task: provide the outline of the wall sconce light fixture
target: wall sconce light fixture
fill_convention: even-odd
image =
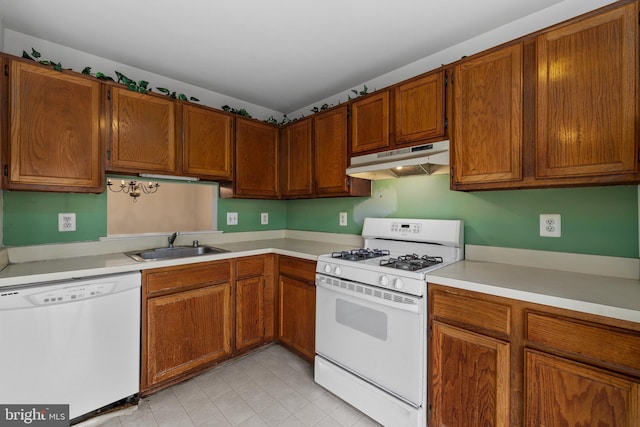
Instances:
[[[159,186],[159,182],[140,183],[134,180],[129,181],[126,184],[123,179],[118,187],[112,183],[111,179],[107,179],[107,185],[109,189],[114,192],[122,192],[132,197],[134,203],[137,202],[137,198],[143,193],[146,194],[150,194],[154,193],[158,190]]]

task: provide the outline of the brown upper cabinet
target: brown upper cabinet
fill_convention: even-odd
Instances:
[[[637,1],[629,4],[542,34],[537,37],[537,112],[536,177],[541,178],[584,177],[603,175],[638,173],[638,91],[638,20]]]
[[[271,199],[278,198],[280,194],[279,187],[279,127],[270,124],[247,118],[237,117],[235,121],[235,175],[232,182],[220,184],[220,195],[225,198],[230,197],[259,198]]]
[[[157,95],[144,94],[130,91],[123,87],[113,86],[106,86],[107,98],[111,115],[110,119],[111,145],[107,155],[107,170],[111,172],[123,172],[136,173],[145,172],[171,174],[177,172],[179,142],[177,137],[176,114],[176,103],[171,99]]]
[[[351,153],[356,154],[383,150],[389,148],[390,144],[390,90],[384,90],[367,96],[351,103]]]
[[[214,180],[230,180],[232,175],[232,115],[206,107],[179,102],[164,96],[133,92],[121,87],[111,85],[106,87],[110,116],[110,134],[111,146],[107,156],[107,170],[111,172],[136,173],[156,173],[172,175],[185,175]]]
[[[454,184],[464,184],[478,182],[493,182],[520,181],[522,177],[522,49],[521,43],[463,60],[455,66],[453,87],[454,97],[454,139],[453,154],[454,164],[452,178]]]
[[[445,90],[445,69],[439,69],[405,81],[384,90],[379,91],[351,102],[351,155],[367,154],[433,141],[446,139]]]
[[[210,108],[183,103],[182,108],[183,148],[183,158],[182,171],[185,175],[201,177],[207,179],[227,181],[232,179],[233,149],[233,117],[229,114],[217,111]]]
[[[284,198],[310,197],[313,192],[313,124],[312,118],[305,118],[297,121],[283,128],[281,132],[280,150],[281,158],[280,165],[282,188],[281,193]]]
[[[348,161],[348,132],[347,128],[348,116],[347,106],[341,106],[313,116],[314,130],[314,156],[315,160],[314,167],[315,188],[314,193],[316,197],[354,196],[371,196],[371,182],[363,179],[347,177],[346,172]]]
[[[283,128],[281,135],[281,160],[280,164],[282,181],[282,198],[289,198],[330,197],[351,196],[369,196],[371,191],[371,183],[367,180],[348,177],[346,171],[348,160],[348,113],[347,106],[343,105],[294,122]]]
[[[469,190],[599,185],[639,182],[638,153],[638,1],[622,1],[523,38],[514,43],[466,58],[456,64],[453,82],[454,100],[454,135],[452,143],[452,189]]]
[[[102,164],[102,138],[100,128],[101,103],[100,82],[76,73],[56,71],[49,67],[22,60],[2,58],[9,75],[9,137],[2,139],[8,142],[4,147],[5,188],[15,190],[27,190],[98,193],[104,191],[104,172]]]
[[[401,145],[414,143],[432,139],[443,139],[445,135],[445,95],[444,70],[420,76],[395,86],[394,90],[395,144]]]

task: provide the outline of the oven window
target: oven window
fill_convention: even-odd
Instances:
[[[376,310],[337,298],[336,301],[336,321],[341,324],[386,342],[387,338],[387,314],[381,311]]]

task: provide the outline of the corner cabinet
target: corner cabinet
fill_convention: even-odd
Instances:
[[[225,260],[171,267],[144,270],[142,288],[142,338],[141,393],[146,394],[175,383],[204,369],[230,356],[232,352],[233,310],[232,302],[231,261]]]
[[[452,148],[452,181],[454,189],[459,184],[518,181],[522,180],[522,130],[523,126],[522,109],[523,98],[522,79],[522,44],[517,44],[463,60],[455,66],[453,81],[454,105],[454,134]]]
[[[280,197],[279,184],[279,130],[277,126],[251,119],[235,117],[235,170],[233,182],[220,184],[220,195],[224,198],[230,197],[264,199],[276,199]]]
[[[142,172],[172,174],[177,173],[179,162],[178,156],[180,142],[177,134],[176,115],[176,103],[169,98],[158,95],[145,94],[131,91],[123,87],[113,85],[105,87],[110,115],[109,125],[110,137],[110,146],[107,153],[107,170],[111,172],[138,173]]]
[[[348,113],[347,106],[340,106],[296,121],[281,130],[281,179],[282,187],[281,194],[283,198],[291,199],[295,198],[328,197],[371,196],[371,181],[350,177],[345,174],[348,163]]]
[[[346,196],[367,197],[371,195],[371,181],[362,179],[346,176],[346,169],[348,165],[348,111],[346,105],[313,116],[314,132],[314,194],[318,197],[335,197]]]
[[[280,149],[281,195],[285,198],[311,197],[313,193],[313,174],[314,170],[313,165],[314,154],[313,139],[313,121],[309,118],[301,119],[281,129]]]
[[[279,305],[278,316],[278,341],[312,363],[315,353],[315,262],[281,255],[279,259],[279,276],[278,297]]]
[[[8,108],[9,112],[9,134],[7,143],[3,150],[5,154],[5,188],[13,190],[31,190],[69,192],[89,192],[96,193],[104,191],[104,172],[102,164],[102,136],[100,127],[101,107],[100,81],[66,71],[56,71],[49,67],[26,61],[3,59],[9,78]]]
[[[275,266],[274,255],[261,255],[241,258],[234,261],[236,273],[235,288],[235,348],[236,352],[242,352],[274,339],[275,307],[275,286],[274,273]]]
[[[429,425],[503,425],[532,427],[566,425],[603,425],[615,427],[640,427],[640,324],[437,285],[429,283],[428,287],[430,340],[428,345],[429,359],[428,395],[430,414]]]

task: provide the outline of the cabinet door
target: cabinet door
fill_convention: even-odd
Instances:
[[[96,192],[104,191],[104,179],[102,167],[100,121],[100,82],[65,72],[59,72],[45,66],[18,61],[11,61],[9,106],[10,116],[10,135],[7,185],[9,189],[23,189],[53,191]]]
[[[185,175],[194,175],[211,179],[230,180],[232,175],[232,116],[206,108],[184,104],[182,108],[183,144],[183,161],[182,170]]]
[[[307,196],[311,196],[313,189],[313,146],[312,119],[302,119],[289,125],[282,130],[281,152],[282,180],[282,195],[286,197]]]
[[[146,379],[142,384],[143,388],[177,376],[204,365],[224,358],[231,354],[231,333],[232,329],[231,290],[230,282],[153,298],[147,300],[146,315],[147,368]]]
[[[283,343],[299,353],[308,360],[312,361],[315,355],[315,285],[304,282],[300,280],[280,275],[279,286],[279,340]]]
[[[264,277],[253,277],[236,281],[236,349],[241,350],[259,344],[263,342],[265,333],[264,314],[264,299],[265,281]]]
[[[443,137],[445,133],[444,120],[444,71],[440,71],[400,85],[395,88],[395,144],[408,144],[428,139]]]
[[[108,170],[113,171],[138,173],[145,172],[177,173],[177,147],[175,115],[175,102],[168,98],[139,93],[118,87],[110,87],[111,109],[111,139],[110,158],[108,162]]]
[[[354,101],[351,105],[351,141],[352,145],[351,149],[354,154],[372,150],[389,148],[390,144],[390,119],[389,90],[365,97],[363,100]]]
[[[560,358],[525,349],[526,365],[526,382],[525,386],[526,400],[526,426],[583,426],[640,427],[640,382],[636,380]]]
[[[278,128],[269,124],[241,118],[236,118],[236,161],[235,184],[235,195],[259,198],[277,198],[279,194],[278,187]]]
[[[324,113],[317,114],[314,118],[315,166],[315,191],[317,195],[348,195],[349,190],[346,172],[348,160],[347,107],[344,106]]]
[[[523,96],[522,73],[522,44],[517,44],[462,61],[455,67],[453,88],[454,92],[454,137],[452,151],[453,182],[461,184],[492,182],[518,181],[522,179],[522,108]]]
[[[499,340],[434,321],[431,349],[431,370],[432,388],[430,402],[432,412],[430,425],[441,426],[509,426],[510,366],[509,357],[510,345]]]
[[[540,35],[537,40],[538,83],[537,88],[537,152],[536,173],[538,177],[559,177],[629,173],[638,172],[637,120],[638,110],[638,42],[637,1],[625,6]]]

